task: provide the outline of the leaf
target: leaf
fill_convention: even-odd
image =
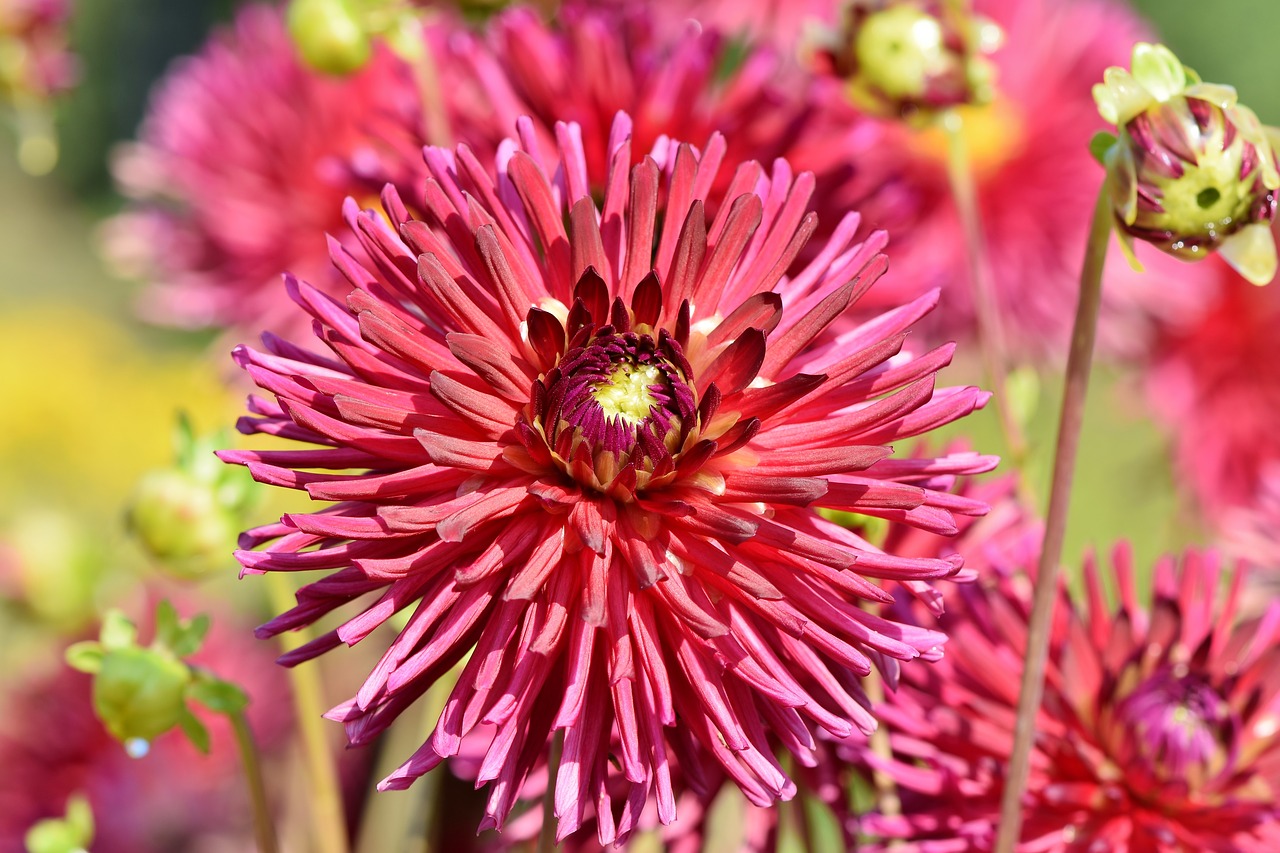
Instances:
[[[207,676],[194,682],[189,689],[189,697],[218,713],[230,715],[242,712],[249,703],[248,695],[236,684]]]
[[[208,730],[201,721],[185,708],[179,719],[179,726],[188,739],[201,753],[208,754],[211,748],[211,739]]]
[[[66,649],[64,656],[66,663],[72,668],[78,671],[93,674],[100,671],[105,654],[103,646],[95,641],[84,641],[73,644]]]
[[[155,616],[155,639],[153,645],[165,648],[172,649],[180,639],[182,633],[178,615],[175,607],[167,600],[162,600],[156,605]]]
[[[199,614],[181,626],[170,648],[175,655],[181,659],[197,652],[202,644],[210,626],[210,617],[206,614]]]
[[[1101,165],[1106,166],[1106,161],[1107,153],[1116,142],[1118,138],[1113,134],[1106,131],[1097,131],[1089,142],[1089,151],[1096,161]]]

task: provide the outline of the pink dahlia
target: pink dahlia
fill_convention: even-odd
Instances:
[[[1171,427],[1177,465],[1201,507],[1216,521],[1226,510],[1253,504],[1261,484],[1261,473],[1268,463],[1280,463],[1280,435],[1274,427],[1280,415],[1280,342],[1275,333],[1280,320],[1280,289],[1252,286],[1224,264],[1213,262],[1214,271],[1220,276],[1219,297],[1197,322],[1165,331],[1155,348],[1147,379],[1148,396],[1159,416]]]
[[[440,61],[455,135],[486,155],[506,138],[518,117],[531,117],[541,149],[554,150],[556,122],[574,122],[581,128],[587,175],[598,195],[610,167],[608,141],[615,116],[620,110],[632,116],[633,150],[638,156],[674,139],[707,139],[714,131],[723,134],[727,162],[754,160],[768,164],[779,156],[819,177],[813,202],[831,227],[873,189],[857,163],[874,137],[845,113],[834,114],[812,96],[811,79],[787,60],[794,46],[745,45],[734,41],[728,31],[701,26],[670,11],[633,3],[606,8],[581,2],[567,4],[550,25],[529,8],[513,8],[493,18],[482,34],[455,33]],[[729,172],[719,175],[716,197],[728,190]]]
[[[1122,545],[1112,559],[1120,603],[1109,607],[1103,581],[1092,562],[1084,571],[1085,595],[1078,606],[1063,589],[1053,629],[1044,701],[1037,723],[1020,851],[1271,851],[1280,838],[1280,715],[1280,604],[1273,604],[1261,618],[1243,618],[1238,609],[1243,572],[1224,571],[1214,553],[1187,552],[1179,565],[1169,558],[1155,565],[1151,606],[1138,601],[1131,555]],[[901,814],[865,816],[861,828],[884,844],[871,849],[950,851],[991,849],[1014,727],[1030,597],[1009,575],[993,574],[949,599],[947,656],[937,664],[903,669],[901,685],[878,712],[892,745],[891,759],[862,751],[861,760],[890,774],[899,787]]]
[[[68,47],[67,24],[71,10],[68,0],[0,0],[0,49],[3,53],[3,60],[0,64],[0,97],[17,103],[34,98],[43,99],[69,88],[77,76],[76,62]]]
[[[278,9],[253,5],[241,11],[231,27],[216,34],[198,55],[180,61],[156,91],[139,140],[116,163],[116,174],[124,192],[136,202],[109,226],[108,249],[123,271],[151,285],[138,304],[149,320],[172,325],[271,328],[294,314],[279,276],[288,269],[323,289],[335,292],[341,280],[329,267],[323,233],[341,230],[340,205],[348,195],[373,199],[387,180],[412,183],[400,164],[412,161],[397,147],[418,131],[417,96],[408,69],[386,51],[380,51],[363,71],[348,78],[329,78],[306,67],[298,59]]]
[[[961,108],[965,140],[973,168],[996,302],[1014,350],[1033,357],[1063,353],[1070,328],[1088,225],[1104,172],[1089,154],[1089,139],[1100,126],[1090,88],[1110,65],[1126,63],[1133,43],[1148,32],[1142,21],[1124,5],[1104,0],[976,0],[973,11],[997,23],[1004,32],[1004,45],[989,58],[996,64],[994,101],[984,106]],[[864,147],[856,164],[864,174],[877,176],[878,191],[859,207],[870,227],[887,229],[896,246],[893,269],[876,298],[892,305],[928,288],[941,287],[943,308],[932,316],[928,333],[941,339],[967,336],[975,329],[972,290],[965,275],[967,250],[946,174],[946,139],[941,129],[931,125],[919,129],[897,121],[878,121],[878,142]],[[1153,253],[1143,255],[1147,273],[1133,273],[1117,248],[1108,266],[1099,347],[1112,354],[1142,354],[1160,322],[1181,318],[1199,307],[1202,272]],[[843,81],[833,79],[832,98],[844,100]]]
[[[429,149],[424,221],[412,220],[394,188],[384,192],[382,213],[347,204],[346,217],[372,262],[367,268],[335,241],[333,260],[354,287],[344,303],[292,278],[289,288],[327,350],[324,356],[268,335],[264,351],[238,347],[234,357],[269,396],[253,397],[240,429],[314,445],[305,449],[222,452],[224,460],[247,465],[258,480],[338,503],[245,533],[239,556],[247,571],[331,571],[299,592],[298,605],[260,629],[264,637],[307,623],[348,604],[356,611],[344,624],[284,659],[291,664],[360,640],[404,607],[415,611],[354,699],[333,710],[353,743],[367,743],[455,664],[463,667],[432,736],[383,786],[398,789],[459,751],[462,739],[482,723],[497,727],[478,777],[491,785],[486,825],[499,827],[554,733],[563,732],[563,757],[554,781],[560,836],[573,832],[594,807],[604,844],[627,835],[651,795],[663,823],[675,818],[672,760],[689,772],[716,765],[761,806],[794,793],[767,734],[807,764],[815,725],[841,737],[872,727],[857,680],[876,664],[937,655],[945,636],[869,614],[859,604],[893,600],[878,580],[907,584],[953,575],[961,561],[888,555],[818,513],[822,507],[883,517],[945,532],[984,505],[937,490],[954,475],[990,469],[994,459],[967,453],[926,460],[892,460],[886,443],[955,420],[986,401],[978,388],[934,389],[935,373],[951,356],[950,346],[916,357],[901,350],[908,327],[934,305],[932,294],[812,348],[811,343],[879,277],[883,238],[856,243],[857,215],[849,214],[811,263],[786,276],[815,222],[804,210],[813,184],[784,163],[738,165],[726,197],[709,196],[726,144],[714,135],[699,152],[684,143],[631,164],[630,119],[620,115],[608,140],[610,169],[598,208],[590,193],[580,127],[560,124],[554,158],[540,155],[531,121],[501,147],[495,173],[466,149]],[[627,781],[621,813],[614,814],[611,782]]]

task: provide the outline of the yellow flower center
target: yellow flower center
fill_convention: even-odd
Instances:
[[[657,401],[648,387],[658,383],[662,380],[659,369],[654,365],[621,364],[611,373],[606,381],[593,384],[590,392],[607,419],[620,419],[631,426],[644,421]]]

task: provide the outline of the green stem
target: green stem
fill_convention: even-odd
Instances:
[[[227,715],[230,720],[242,760],[252,807],[255,831],[259,853],[277,853],[278,848],[272,816],[269,808],[259,755],[253,735],[243,711],[238,711]]]
[[[1095,207],[1080,280],[1080,289],[1067,366],[1050,494],[1042,546],[1036,575],[1013,748],[1004,790],[995,853],[1013,853],[1020,835],[1022,800],[1028,780],[1031,748],[1035,732],[1035,722],[1041,701],[1054,603],[1058,593],[1058,578],[1091,365],[1101,297],[1101,279],[1111,231],[1112,216],[1105,180]]]
[[[550,853],[556,847],[556,831],[557,821],[554,813],[555,799],[555,783],[563,751],[564,730],[560,729],[555,732],[553,737],[547,765],[548,777],[543,800],[542,820],[537,843],[537,853]]]
[[[313,663],[305,663],[289,669],[294,703],[295,718],[305,755],[310,795],[308,799],[312,815],[313,848],[321,853],[349,853],[348,838],[343,805],[333,753],[329,743],[320,711],[325,705],[318,672]],[[294,606],[294,591],[286,576],[276,572],[267,572],[266,577],[269,597],[276,612],[282,612]],[[305,630],[280,634],[279,641],[283,651],[291,651],[310,639]]]
[[[965,144],[962,116],[952,109],[942,115],[940,122],[947,138],[947,172],[951,191],[965,239],[968,274],[977,324],[977,334],[985,372],[992,387],[997,417],[1007,450],[1009,459],[1018,475],[1019,489],[1024,500],[1031,497],[1026,474],[1028,447],[1024,433],[1010,406],[1007,377],[1005,336],[990,275],[974,179]]]

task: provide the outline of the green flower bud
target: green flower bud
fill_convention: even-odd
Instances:
[[[166,654],[150,649],[134,647],[106,652],[93,684],[93,700],[95,711],[112,735],[129,747],[134,740],[147,743],[178,725],[186,711],[185,695],[192,676],[186,665]]]
[[[304,61],[316,70],[335,75],[350,74],[360,69],[369,61],[372,51],[372,39],[370,33],[366,30],[354,0],[291,0],[287,13],[288,30]]]
[[[1092,149],[1108,169],[1112,204],[1121,241],[1135,268],[1141,269],[1132,255],[1132,239],[1141,239],[1168,253],[1187,260],[1198,260],[1217,250],[1223,258],[1254,284],[1265,284],[1275,276],[1277,260],[1270,224],[1275,216],[1280,177],[1271,135],[1250,109],[1238,103],[1234,88],[1204,83],[1164,46],[1140,43],[1134,48],[1131,71],[1113,66],[1092,90],[1102,118],[1117,125],[1118,136],[1096,136]]]
[[[176,463],[173,467],[149,472],[141,479],[126,511],[126,524],[143,547],[163,568],[180,577],[193,578],[225,565],[245,516],[258,494],[247,471],[222,465],[213,453],[215,447],[227,443],[227,436],[197,439],[185,418],[180,418],[175,434]]]
[[[94,824],[92,812],[88,801],[83,794],[75,794],[68,799],[66,815],[61,818],[51,818],[39,821],[25,834],[24,843],[27,853],[86,853],[94,836]]]
[[[993,98],[994,66],[984,57],[999,47],[1000,31],[993,23],[972,15],[963,4],[938,0],[856,0],[847,7],[844,30],[835,36],[827,55],[837,74],[847,79],[851,99],[861,108],[877,115],[930,118],[933,113],[955,106],[987,103]]]

